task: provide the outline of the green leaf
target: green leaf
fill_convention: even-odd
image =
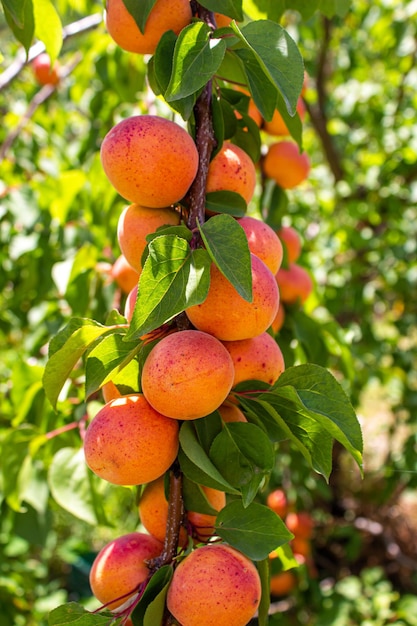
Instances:
[[[137,0],[123,0],[123,4],[124,4],[127,10],[133,17],[141,33],[143,34],[145,29],[146,22],[152,9],[156,2],[156,0],[142,0],[138,3]]]
[[[232,486],[228,482],[214,465],[198,441],[195,431],[192,424],[188,422],[184,422],[181,427],[179,436],[181,446],[180,453],[180,461],[181,467],[185,475],[195,482],[225,491],[232,494],[239,494],[239,491]],[[196,475],[188,471],[193,469],[193,466],[197,469]],[[186,459],[191,460],[191,465],[186,463]],[[184,458],[184,463],[181,459]]]
[[[262,66],[259,62],[258,58],[252,50],[246,48],[236,49],[235,53],[243,62],[246,78],[250,92],[256,105],[264,119],[268,121],[271,120],[276,106],[278,92],[274,84],[267,80]]]
[[[2,462],[1,467],[3,491],[8,504],[14,511],[21,511],[21,504],[24,498],[24,493],[31,474],[30,444],[35,439],[38,433],[33,426],[23,425],[10,431],[3,438],[1,445],[1,450]]]
[[[304,67],[301,55],[295,42],[280,25],[268,20],[262,20],[249,23],[240,30],[234,21],[231,26],[245,47],[252,51],[258,62],[261,69],[270,81],[282,93],[289,114],[295,114],[297,102],[302,88],[304,77]]]
[[[218,77],[224,80],[244,84],[246,83],[246,77],[243,63],[234,50],[228,48],[217,72]]]
[[[252,300],[252,282],[251,259],[247,238],[240,224],[230,215],[221,214],[211,218],[201,226],[199,228],[203,241],[211,258],[221,272],[230,282],[235,288],[241,297],[250,303]],[[229,244],[233,240],[233,247]]]
[[[182,493],[184,502],[184,506],[187,511],[191,511],[209,515],[217,515],[218,511],[211,506],[204,491],[201,486],[188,478],[184,474],[183,479],[183,489]]]
[[[3,1],[3,6],[6,19],[7,22],[17,40],[23,45],[27,54],[34,38],[35,30],[34,9],[32,0],[27,0],[22,4],[21,0],[18,1],[16,10],[9,10],[9,5],[14,6],[14,2],[7,1],[7,4]]]
[[[231,545],[245,554],[252,560],[259,561],[267,558],[270,552],[286,542],[290,541],[293,537],[277,514],[268,507],[254,502],[245,508],[240,500],[234,500],[225,506],[218,514],[216,520],[216,526],[217,534]]]
[[[319,9],[326,17],[331,18],[336,15],[342,17],[344,17],[352,5],[351,0],[318,0],[317,4]]]
[[[270,593],[270,574],[269,559],[265,558],[257,562],[256,564],[261,581],[262,594],[260,604],[258,608],[258,626],[268,626],[269,622]]]
[[[138,294],[130,329],[126,336],[126,341],[132,341],[155,329],[190,306],[203,302],[206,298],[209,286],[209,279],[210,259],[208,253],[202,249],[192,250],[186,240],[173,235],[166,235],[155,238],[149,245],[149,254],[144,265],[139,281]]]
[[[316,12],[319,7],[321,0],[286,0],[286,9],[296,10],[300,13],[304,20],[308,19]],[[333,3],[334,5],[334,0],[331,0]]]
[[[61,338],[54,343],[52,347],[54,351],[50,357],[45,367],[43,378],[43,384],[46,395],[54,408],[55,408],[60,393],[73,368],[89,346],[97,339],[112,329],[91,320],[81,320],[77,319],[72,321],[63,333],[62,338],[65,338],[65,343],[56,349],[61,343]]]
[[[218,39],[211,37],[211,31],[207,24],[201,21],[197,21],[185,27],[181,32],[175,44],[172,72],[169,84],[164,96],[169,103],[189,96],[199,91],[214,75],[222,62],[226,49],[226,44],[223,39]]]
[[[247,113],[242,113],[240,119],[237,120],[237,126],[235,134],[232,136],[231,140],[242,148],[251,158],[256,164],[259,160],[261,155],[261,141],[259,128],[254,120]]]
[[[46,52],[49,54],[52,65],[61,51],[63,41],[62,26],[60,18],[51,0],[32,0],[34,9],[35,31],[35,36],[45,44]]]
[[[141,598],[131,615],[134,626],[159,626],[161,625],[165,609],[165,599],[173,573],[173,568],[169,565],[165,565],[156,571],[149,581]]]
[[[361,429],[354,410],[346,394],[341,386],[330,372],[324,368],[313,364],[303,364],[289,369],[283,372],[274,387],[274,394],[278,395],[284,400],[281,412],[284,419],[295,414],[302,415],[314,420],[321,428],[338,441],[349,451],[361,469],[363,445]]]
[[[233,18],[239,21],[243,21],[242,4],[242,0],[202,0],[200,4],[211,11],[218,12]]]
[[[117,332],[104,337],[89,353],[86,362],[85,392],[87,398],[99,389],[105,380],[112,374],[115,376],[125,368],[134,358],[142,348],[143,344],[136,342],[125,342],[123,333]]]
[[[230,423],[225,425],[222,431],[215,439],[210,450],[210,458],[226,479],[232,485],[241,491],[243,498],[243,506],[248,506],[255,496],[260,485],[264,479],[273,469],[275,460],[274,449],[266,434],[256,425],[249,423]]]
[[[215,213],[225,213],[234,217],[242,217],[246,215],[247,207],[244,197],[234,191],[210,191],[206,196],[206,209]]]
[[[75,517],[84,521],[93,526],[100,524],[108,524],[104,509],[103,489],[115,489],[89,471],[85,462],[83,449],[75,449],[66,447],[59,450],[55,455],[50,466],[48,476],[48,482],[52,495],[58,504]]]
[[[88,611],[82,606],[74,602],[71,602],[53,609],[49,614],[48,619],[48,626],[109,626],[114,615],[106,611],[98,613],[92,613]]]

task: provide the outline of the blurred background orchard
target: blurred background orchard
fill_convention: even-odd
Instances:
[[[288,592],[274,595],[272,625],[298,624],[344,626],[417,625],[417,68],[417,1],[352,0],[344,16],[326,17],[326,1],[321,12],[308,13],[308,3],[299,2],[303,12],[287,11],[280,20],[300,46],[308,76],[305,96],[304,145],[313,165],[307,182],[275,198],[274,221],[295,227],[303,241],[300,263],[314,276],[314,292],[302,309],[289,309],[278,339],[288,363],[310,361],[329,367],[344,386],[357,411],[363,429],[365,449],[363,481],[351,460],[335,446],[334,469],[329,485],[307,468],[299,455],[282,444],[274,473],[265,492],[283,487],[294,510],[309,511],[315,523],[307,560],[295,571],[296,583]],[[98,153],[101,140],[113,124],[134,112],[170,114],[147,87],[143,57],[124,52],[111,41],[102,22],[102,2],[90,0],[57,0],[55,6],[65,27],[91,15],[75,35],[69,28],[59,59],[62,77],[56,88],[40,87],[0,12],[0,357],[0,626],[46,626],[48,611],[67,600],[90,602],[87,574],[93,553],[117,531],[131,531],[138,525],[134,490],[87,485],[78,459],[57,463],[57,455],[80,446],[78,426],[102,398],[83,403],[82,377],[74,374],[72,391],[61,398],[59,416],[48,405],[41,384],[49,339],[74,316],[91,317],[103,323],[112,307],[118,307],[126,296],[109,270],[120,253],[116,237],[117,221],[124,204],[103,174]],[[249,211],[258,216],[263,209],[259,191]],[[23,67],[12,80],[7,71],[21,59]],[[252,18],[264,17],[257,4],[253,3]],[[98,494],[103,503],[92,502]]]

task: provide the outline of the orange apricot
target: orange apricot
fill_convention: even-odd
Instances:
[[[288,503],[287,498],[285,492],[281,489],[277,488],[270,492],[267,497],[266,502],[267,506],[270,508],[282,518],[285,517],[288,511]]]
[[[107,134],[102,142],[100,154],[103,168],[110,182],[121,196],[131,202],[147,207],[164,208],[181,200],[188,190],[196,175],[199,157],[196,146],[191,136],[179,125],[162,117],[150,115],[138,115],[125,119],[114,126]]]
[[[277,109],[275,111],[272,118],[269,122],[265,120],[263,128],[268,134],[276,136],[287,136],[291,134],[287,127],[281,114]],[[302,98],[299,98],[297,102],[296,109],[302,122],[305,116],[305,106]]]
[[[220,543],[198,547],[181,561],[175,570],[167,596],[167,607],[176,620],[184,626],[245,626],[254,615],[259,605],[261,596],[261,584],[258,572],[254,564],[243,554],[230,546]]]
[[[275,232],[279,238],[285,249],[287,263],[293,263],[297,261],[301,253],[302,245],[300,236],[296,230],[291,226],[283,226]]]
[[[251,253],[252,275],[252,303],[243,299],[215,265],[211,265],[211,282],[206,300],[202,303],[188,308],[186,314],[194,326],[200,330],[210,333],[222,341],[232,341],[254,337],[265,331],[271,324],[277,313],[279,302],[279,293],[277,285],[272,273],[266,265],[256,256]]]
[[[286,516],[285,523],[288,529],[293,533],[295,537],[305,539],[310,539],[312,535],[314,527],[314,523],[313,519],[309,513],[305,511],[301,511],[299,512],[291,512]]]
[[[150,208],[141,206],[137,204],[132,204],[124,208],[118,220],[117,234],[119,245],[123,255],[131,266],[139,272],[141,272],[142,268],[141,258],[147,244],[146,240],[146,236],[154,232],[160,227],[166,225],[178,225],[180,222],[180,214],[171,208]]]
[[[308,155],[304,152],[300,154],[297,144],[292,141],[288,141],[284,140],[270,145],[262,164],[263,171],[266,176],[274,180],[278,185],[284,189],[291,189],[297,186],[307,178],[310,170],[310,163]]]
[[[297,583],[297,579],[294,573],[290,571],[284,571],[271,576],[270,583],[270,591],[273,596],[281,596],[288,595],[295,587]]]
[[[251,158],[242,148],[225,140],[220,150],[215,156],[210,163],[208,171],[206,190],[208,192],[221,191],[226,190],[238,193],[249,203],[254,193],[256,182],[256,171],[255,166]]]
[[[215,530],[214,526],[216,519],[216,515],[212,515],[193,511],[187,511],[187,517],[193,529],[193,533],[198,541],[207,541],[214,534]],[[203,485],[202,488],[208,501],[213,508],[219,512],[226,504],[226,496],[224,492],[216,489],[211,488]]]
[[[194,330],[184,330],[164,337],[151,351],[145,361],[142,372],[142,390],[149,403],[159,412],[169,417],[184,420],[196,419],[208,415],[219,407],[227,397],[232,387],[234,372],[232,360],[226,348],[213,335]]]
[[[231,402],[227,401],[221,405],[218,410],[220,414],[222,419],[224,423],[237,422],[248,422],[245,416],[239,407]]]
[[[123,604],[137,592],[140,585],[151,575],[145,561],[158,556],[162,552],[163,544],[153,537],[144,533],[132,532],[116,538],[103,547],[97,555],[92,565],[89,576],[90,586],[94,596],[110,610],[115,610]]]
[[[106,27],[113,40],[123,49],[127,51],[142,54],[153,54],[162,36],[166,31],[171,30],[177,34],[191,21],[192,13],[189,0],[157,0],[150,13],[145,25],[144,33],[141,32],[133,17],[126,8],[122,0],[106,0]]]
[[[170,419],[159,413],[150,405],[142,394],[130,394],[111,401],[100,410],[90,423],[85,434],[84,445],[85,459],[88,466],[94,473],[111,483],[121,485],[137,485],[146,483],[159,477],[167,470],[176,458],[179,444],[178,435],[178,422]]]
[[[216,12],[214,12],[215,21],[216,21],[217,28],[225,27],[229,26],[229,25],[232,20],[232,18],[226,15]]]
[[[132,288],[138,284],[139,277],[139,273],[129,264],[124,256],[120,255],[113,264],[110,271],[111,276],[125,294],[130,292]]]
[[[276,280],[278,284],[280,293],[281,301],[288,304],[293,304],[297,302],[304,303],[313,290],[313,282],[308,272],[301,266],[295,263],[289,265],[288,269],[281,267],[276,275]]]
[[[164,475],[147,484],[144,489],[138,504],[138,510],[141,522],[144,527],[152,536],[156,537],[159,541],[164,542],[165,538],[168,516],[168,501],[165,494],[165,478]],[[187,534],[185,528],[181,527],[179,543],[186,546],[187,540]]]
[[[60,80],[60,73],[59,75],[60,67],[57,60],[52,66],[49,55],[46,53],[42,53],[36,57],[31,64],[34,76],[40,85],[57,85]]]
[[[263,261],[274,275],[281,265],[283,255],[283,249],[281,241],[273,229],[267,224],[261,220],[249,216],[245,216],[237,220],[237,221],[243,229],[247,238],[250,251]]]
[[[280,302],[278,310],[276,316],[273,321],[271,325],[271,328],[274,334],[277,334],[281,329],[282,328],[285,321],[285,310],[284,306],[282,302]]]
[[[243,381],[252,380],[259,380],[271,385],[276,381],[285,368],[284,359],[281,350],[273,337],[266,332],[264,332],[252,338],[236,341],[231,341],[223,342],[223,344],[231,355],[235,370],[233,387]]]

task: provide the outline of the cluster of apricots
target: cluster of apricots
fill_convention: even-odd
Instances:
[[[104,405],[91,421],[85,433],[84,448],[86,464],[98,476],[112,484],[142,487],[137,513],[142,530],[118,537],[102,548],[91,567],[90,584],[94,595],[106,608],[128,617],[151,575],[148,563],[162,553],[167,530],[169,490],[166,477],[178,454],[180,425],[183,421],[202,419],[217,410],[224,422],[247,421],[234,398],[233,388],[242,381],[257,380],[270,384],[275,383],[285,367],[282,353],[274,337],[280,302],[279,276],[283,258],[294,261],[294,253],[283,235],[255,217],[245,216],[237,219],[246,236],[250,253],[253,297],[251,303],[243,299],[214,263],[210,269],[210,285],[205,302],[185,309],[188,327],[182,319],[180,330],[171,324],[148,353],[141,371],[140,390],[123,396],[115,384],[107,383],[103,388]],[[157,115],[132,115],[118,123],[106,134],[101,146],[101,162],[108,180],[127,203],[118,220],[117,237],[121,253],[110,272],[126,295],[123,313],[129,323],[132,319],[148,236],[162,226],[175,226],[182,223],[187,212],[187,194],[197,174],[200,157],[195,142],[185,128]],[[167,608],[181,626],[214,625],[245,626],[257,611],[261,596],[261,584],[257,568],[246,556],[217,538],[214,543],[216,516],[196,511],[184,511],[179,539],[179,548],[192,547],[175,566],[167,597]],[[129,52],[152,55],[164,31],[171,30],[177,33],[192,20],[190,0],[156,0],[142,34],[121,0],[107,0],[106,21],[108,32],[116,43]],[[239,193],[248,204],[254,195],[257,179],[255,164],[243,149],[227,140],[209,163],[206,192],[227,190]],[[212,508],[218,512],[226,505],[226,493],[201,485],[201,491]],[[219,25],[224,16],[216,14]]]
[[[311,541],[314,530],[314,521],[311,515],[306,511],[297,511],[290,504],[285,493],[282,489],[278,488],[272,491],[268,494],[266,504],[280,516],[284,520],[287,528],[295,535],[290,544],[295,558],[300,565],[306,565],[311,576],[315,574],[315,569],[312,554],[312,546]],[[270,583],[270,591],[272,596],[282,596],[288,594],[297,587],[298,581],[297,574],[292,570],[286,570],[271,574]],[[276,559],[277,555],[275,551],[270,554],[270,560]]]

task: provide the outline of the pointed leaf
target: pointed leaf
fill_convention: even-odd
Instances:
[[[8,5],[13,3],[7,2],[7,3],[7,7],[3,0],[3,6],[6,19],[7,22],[17,40],[24,46],[26,53],[28,53],[34,37],[35,31],[34,10],[32,0],[26,0],[23,4],[23,14],[22,11],[22,5],[19,0],[18,10],[9,11]]]
[[[242,4],[242,0],[202,0],[200,4],[211,11],[218,12],[233,18],[239,21],[243,21]]]
[[[268,20],[261,20],[254,22],[250,22],[240,30],[234,21],[231,26],[246,48],[253,52],[262,70],[269,80],[282,93],[289,114],[295,114],[297,101],[300,94],[304,78],[304,69],[302,57],[295,42],[279,24]]]
[[[139,602],[132,613],[132,621],[135,626],[160,626],[165,610],[165,599],[167,591],[173,575],[173,568],[169,565],[165,565],[156,571],[148,582]]]
[[[213,217],[199,227],[205,246],[213,261],[222,273],[236,289],[240,296],[249,302],[252,300],[252,282],[251,259],[247,238],[240,224],[232,217],[228,215],[218,215]],[[232,240],[234,245],[229,245]]]
[[[258,626],[268,626],[269,622],[270,592],[270,576],[269,557],[259,561],[256,564],[260,577],[262,590],[261,601],[258,608]]]
[[[137,0],[122,0],[127,10],[133,17],[141,33],[143,34],[145,29],[146,22],[152,9],[156,2],[156,0],[142,0],[138,3]]]
[[[74,602],[71,602],[53,609],[49,614],[48,619],[48,626],[108,626],[114,616],[110,613],[106,611],[99,614],[89,612],[81,605]]]
[[[211,263],[209,256],[205,250],[201,249],[192,250],[186,240],[172,235],[165,235],[155,238],[149,245],[149,253],[140,276],[138,292],[136,303],[130,329],[126,336],[126,341],[132,341],[155,329],[190,306],[203,302],[206,298],[209,286],[209,271]]]
[[[46,51],[50,57],[53,64],[61,51],[63,40],[62,26],[60,18],[51,0],[32,0],[34,8],[35,30],[36,37],[45,44]]]
[[[218,514],[216,520],[216,533],[231,545],[245,554],[252,560],[259,561],[267,558],[270,552],[286,542],[290,541],[293,537],[277,514],[268,507],[254,502],[245,508],[238,498],[226,505]]]
[[[230,191],[217,191],[215,192],[210,192],[206,194],[206,209],[214,213],[224,213],[236,217],[243,217],[247,211],[247,205],[243,197],[238,193]]]
[[[210,28],[203,21],[197,21],[184,28],[181,32],[175,44],[173,64],[171,79],[164,96],[168,103],[190,96],[206,85],[216,72],[222,62],[226,49],[226,42],[222,39],[212,38]]]

